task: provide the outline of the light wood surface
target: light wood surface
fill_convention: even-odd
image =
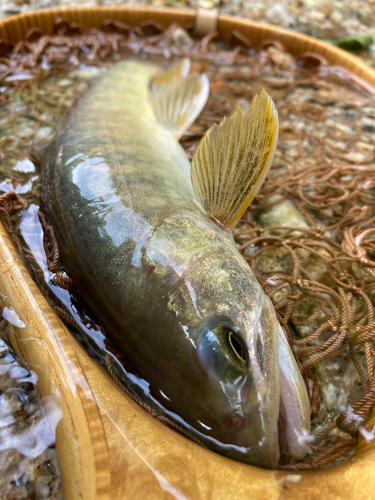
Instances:
[[[12,337],[17,350],[20,346],[31,367],[38,375],[38,386],[42,397],[54,393],[63,412],[63,416],[57,428],[56,446],[67,499],[180,499],[246,500],[307,499],[370,499],[374,497],[375,483],[375,441],[369,444],[362,440],[354,457],[339,465],[318,471],[295,472],[301,479],[288,472],[262,470],[233,461],[200,447],[160,424],[128,398],[121,391],[75,340],[50,308],[25,269],[4,229],[0,225],[0,291],[7,306],[12,305],[27,327],[15,329]],[[58,16],[98,28],[104,19],[110,18],[133,24],[152,18],[167,25],[174,21],[183,25],[194,20],[194,12],[186,10],[115,7],[102,8],[55,9],[11,17],[0,22],[0,37],[13,41],[20,40],[31,26],[37,26],[42,32],[51,33],[53,21]],[[294,54],[312,50],[323,54],[331,63],[345,66],[375,86],[375,73],[358,59],[338,49],[303,35],[267,25],[221,16],[219,20],[219,34],[224,40],[234,28],[246,35],[255,45],[268,38],[278,39]]]

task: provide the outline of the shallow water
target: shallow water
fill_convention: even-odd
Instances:
[[[63,498],[60,474],[55,450],[53,448],[55,441],[55,430],[62,415],[58,401],[52,392],[50,396],[42,398],[38,396],[37,385],[38,381],[36,373],[32,370],[19,358],[8,338],[14,333],[14,327],[23,328],[24,326],[13,309],[5,305],[6,301],[2,299],[3,306],[0,324],[0,490],[1,499],[29,499],[30,496],[40,498]]]
[[[304,72],[293,65],[289,56],[272,47],[253,56],[258,63],[263,57],[264,63],[259,76],[250,67],[196,61],[197,66],[202,67],[210,74],[211,94],[205,110],[181,142],[190,156],[198,138],[210,121],[228,113],[228,108],[239,102],[245,111],[250,104],[251,96],[264,84],[279,108],[281,134],[273,172],[293,170],[297,159],[300,166],[326,164],[328,168],[336,159],[354,165],[374,166],[375,106],[371,95],[338,78],[334,71],[326,70],[326,80],[321,76],[321,85],[316,88],[314,77],[307,78]],[[58,76],[45,77],[37,86],[23,88],[22,82],[26,82],[28,73],[14,73],[7,77],[1,90],[4,96],[12,95],[12,100],[0,108],[1,140],[13,139],[6,148],[7,155],[1,164],[0,190],[4,193],[14,190],[28,202],[28,207],[17,218],[18,235],[23,246],[31,250],[27,260],[36,281],[65,313],[69,313],[74,320],[72,331],[75,336],[104,367],[107,352],[101,330],[93,327],[96,319],[79,298],[53,283],[56,272],[49,271],[43,241],[43,228],[38,213],[40,205],[40,182],[37,164],[29,146],[36,150],[45,145],[57,129],[64,112],[88,87],[91,81],[106,70],[85,64]],[[337,359],[323,361],[314,369],[322,397],[313,425],[313,434],[317,434],[340,414],[352,406],[360,396],[360,376],[347,352]],[[260,227],[279,226],[309,227],[309,219],[291,202],[261,209],[258,205],[251,215],[253,223]],[[258,264],[258,271],[264,275],[279,272],[291,272],[291,261],[282,248],[263,254]],[[53,399],[40,402],[50,426],[49,437],[58,421],[59,407]],[[308,336],[322,323],[322,318],[317,317],[316,324],[294,325],[299,339]],[[335,207],[327,207],[324,212],[314,214],[321,227],[328,226],[325,219],[335,215]],[[39,460],[54,453],[49,447],[54,439],[41,440]],[[320,262],[311,261],[309,271],[319,277],[324,271]],[[273,295],[274,303],[282,302],[289,291],[284,289]],[[237,230],[240,234],[237,238],[238,246],[246,241],[242,234],[245,224],[240,224]],[[27,481],[21,473],[13,487],[26,487]],[[147,392],[147,385],[133,373],[130,378]],[[249,257],[261,247],[253,244],[245,250],[245,256]],[[19,455],[27,455],[24,449],[20,450],[6,437],[7,449],[12,445]],[[6,311],[8,320],[23,328],[11,314],[11,303]],[[328,229],[334,241],[340,241],[341,236]],[[18,393],[20,398],[33,400],[35,396]],[[303,306],[312,312],[315,308],[305,300]],[[365,366],[364,356],[359,350],[357,359]],[[121,376],[123,368],[116,366],[116,373]],[[38,94],[36,101],[32,96],[36,90]],[[289,221],[280,220],[280,213]],[[13,349],[9,343],[4,349]],[[212,118],[214,106],[216,117]]]

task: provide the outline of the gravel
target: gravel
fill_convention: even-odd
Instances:
[[[366,62],[375,67],[375,4],[375,0],[338,0],[334,2],[330,0],[287,0],[276,2],[272,0],[221,0],[221,13],[273,24],[294,30],[336,43],[342,38],[347,46],[353,47],[353,43],[366,47],[365,51],[358,52]],[[194,9],[199,0],[44,0],[0,0],[0,19],[20,13],[47,8],[98,5],[133,5],[157,7],[174,7]],[[214,4],[216,0],[200,0],[206,7]],[[354,43],[351,37],[356,36]]]

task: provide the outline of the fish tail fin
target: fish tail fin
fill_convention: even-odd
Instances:
[[[194,121],[203,108],[207,100],[209,92],[209,84],[207,76],[203,74],[194,73],[188,76],[190,68],[190,59],[183,59],[182,62],[174,66],[161,75],[157,75],[152,81],[150,87],[150,100],[156,119],[162,126],[169,130],[178,140]]]
[[[191,177],[195,196],[205,211],[225,227],[232,230],[245,211],[247,207],[257,193],[264,181],[274,157],[278,135],[278,115],[273,101],[264,89],[259,94],[254,96],[249,112],[246,116],[238,104],[235,109],[229,117],[223,119],[219,125],[214,124],[205,134],[201,140],[193,157],[191,168]]]

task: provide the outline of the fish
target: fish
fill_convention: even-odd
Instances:
[[[250,267],[237,250],[233,237],[233,229],[264,181],[272,162],[277,142],[278,116],[273,102],[264,89],[255,97],[246,116],[238,104],[233,113],[205,133],[190,163],[178,141],[203,109],[209,94],[209,82],[206,75],[190,71],[190,59],[184,59],[164,71],[151,62],[128,60],[117,63],[89,89],[74,108],[45,153],[42,165],[43,205],[54,228],[64,266],[85,300],[95,313],[110,340],[132,365],[132,373],[127,373],[125,380],[140,399],[170,418],[209,449],[245,463],[272,469],[277,467],[281,453],[301,459],[307,451],[310,431],[310,406],[305,385],[293,353],[270,300],[263,291]]]

